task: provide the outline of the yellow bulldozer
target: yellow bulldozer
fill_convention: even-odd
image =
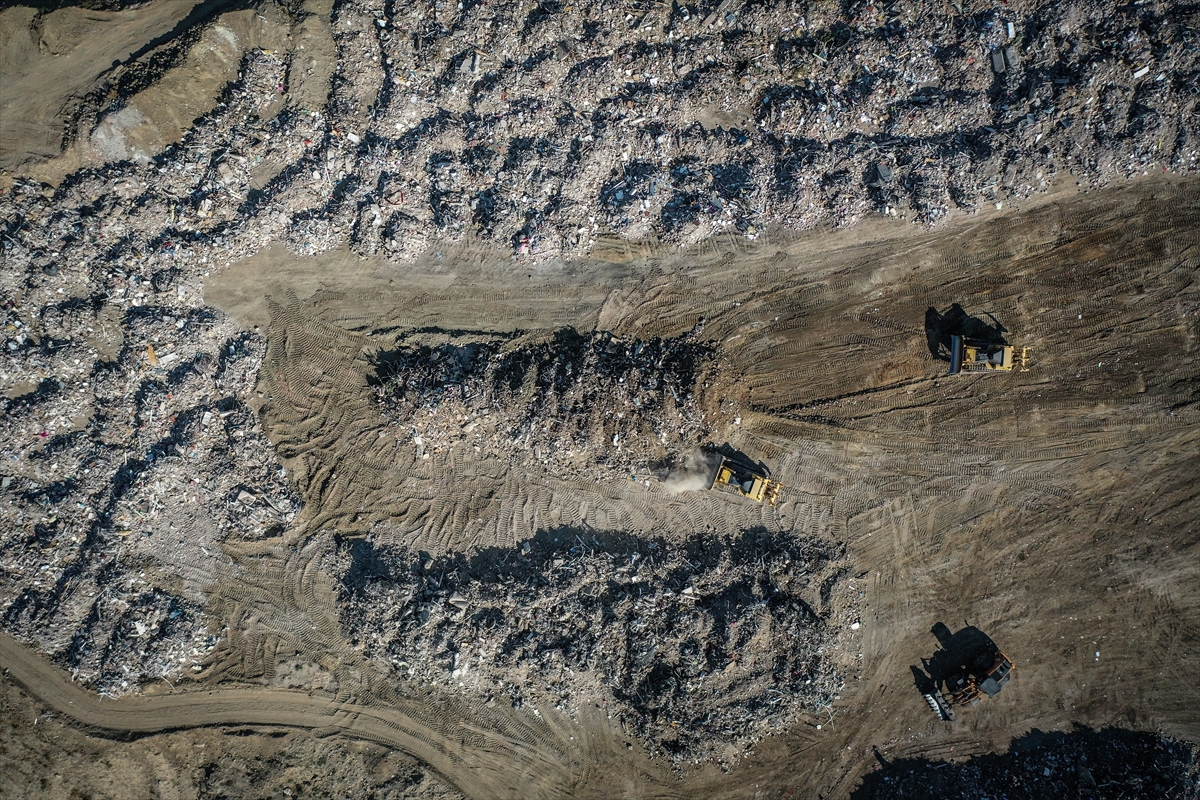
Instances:
[[[1022,371],[1028,371],[1030,347],[1022,347],[1018,357],[1015,346],[1010,345],[984,342],[955,335],[951,337],[949,375],[965,372],[1011,372],[1018,365]]]
[[[722,459],[712,474],[708,489],[720,486],[732,486],[743,496],[759,502],[764,502],[773,506],[777,504],[782,487],[780,483],[728,459]]]

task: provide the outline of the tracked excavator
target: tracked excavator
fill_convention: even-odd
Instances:
[[[981,653],[971,667],[964,666],[945,681],[945,692],[936,688],[923,696],[934,712],[943,720],[950,721],[954,719],[954,707],[972,707],[978,705],[985,696],[994,697],[1010,680],[1015,667],[1011,660],[1000,650]]]
[[[779,482],[770,479],[744,466],[727,459],[722,459],[712,474],[708,487],[732,486],[742,495],[758,502],[764,502],[773,506],[777,504],[782,486]]]

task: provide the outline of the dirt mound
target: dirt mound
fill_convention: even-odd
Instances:
[[[785,730],[803,711],[818,712],[829,707],[844,684],[828,654],[834,645],[813,605],[837,575],[840,549],[828,542],[800,542],[754,530],[729,538],[697,537],[679,544],[624,535],[562,529],[544,533],[515,552],[507,549],[436,558],[395,547],[375,547],[367,540],[345,545],[338,554],[343,603],[341,618],[351,641],[408,677],[469,692],[488,702],[533,703],[577,715],[581,704],[601,704],[654,752],[680,762],[733,760],[762,737]]]

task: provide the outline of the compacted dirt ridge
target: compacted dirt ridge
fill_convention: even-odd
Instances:
[[[1187,4],[731,3],[700,4],[116,4],[0,11],[0,275],[5,331],[0,378],[0,640],[3,794],[234,798],[248,792],[395,797],[829,797],[1197,795],[1197,475],[1200,193],[1194,176],[1197,9]],[[1017,668],[1003,693],[942,723],[918,688],[942,679],[961,642],[985,640],[1004,650]],[[1029,349],[1013,373],[946,375],[950,334],[967,333]],[[770,475],[784,486],[777,506],[707,485],[722,457]]]

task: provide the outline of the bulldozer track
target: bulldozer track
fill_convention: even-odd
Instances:
[[[105,701],[80,689],[54,667],[5,634],[0,634],[0,662],[8,676],[60,713],[69,716],[88,728],[117,733],[154,733],[195,727],[252,725],[309,728],[319,735],[333,733],[373,741],[412,754],[469,797],[485,798],[590,796],[599,790],[593,777],[591,791],[587,785],[598,761],[612,760],[603,751],[618,752],[615,745],[594,733],[571,740],[577,728],[559,723],[555,728],[531,716],[529,721],[506,720],[495,714],[474,729],[445,711],[431,717],[415,703],[382,705],[358,703],[347,694],[334,698],[284,690],[244,689],[197,690],[158,697]],[[665,798],[683,796],[652,784],[648,796]],[[590,763],[590,771],[575,771],[574,763]]]
[[[736,796],[713,777],[688,784],[628,748],[615,721],[491,707],[407,681],[350,646],[339,615],[339,590],[329,566],[336,534],[426,549],[432,555],[534,545],[559,528],[660,538],[755,529],[828,537],[846,545],[855,570],[812,601],[831,615],[853,612],[863,627],[838,645],[853,673],[835,723],[782,734],[778,758],[737,765],[739,786],[812,778],[830,796],[846,796],[870,763],[870,745],[888,736],[899,758],[1006,745],[1014,732],[1067,720],[1072,705],[1119,708],[1117,675],[1145,671],[1136,702],[1152,710],[1144,724],[1194,732],[1196,694],[1177,665],[1197,644],[1194,552],[1162,533],[1191,526],[1195,507],[1196,383],[1195,190],[1142,202],[1133,190],[1081,211],[1060,204],[1036,208],[1015,221],[981,220],[920,239],[884,240],[815,255],[802,244],[678,254],[611,242],[616,264],[597,264],[587,287],[556,280],[502,285],[477,258],[448,289],[417,275],[415,297],[387,288],[297,297],[274,292],[259,383],[263,425],[304,500],[299,527],[260,543],[227,541],[211,565],[189,572],[225,633],[196,676],[173,695],[101,701],[11,638],[0,638],[0,665],[46,704],[97,731],[150,733],[196,726],[273,725],[372,741],[411,753],[468,797],[605,797],[619,777],[643,797]],[[721,491],[672,493],[628,478],[588,480],[588,472],[530,471],[460,445],[420,458],[410,436],[382,415],[370,381],[384,336],[480,342],[504,330],[546,337],[565,325],[611,331],[627,341],[690,331],[704,317],[696,339],[714,347],[716,365],[696,393],[716,423],[711,438],[765,463],[786,488],[774,509]],[[907,673],[928,652],[931,623],[963,614],[1026,644],[1019,677],[1003,701],[978,712],[999,738],[978,741],[936,725]],[[929,353],[923,327],[928,306],[942,313],[953,302],[1002,320],[1011,343],[1033,349],[1028,373],[953,376]],[[320,665],[337,689],[310,693],[268,688],[282,660],[296,653]],[[1040,685],[1064,687],[1062,712]],[[1108,724],[1106,711],[1079,717]]]

